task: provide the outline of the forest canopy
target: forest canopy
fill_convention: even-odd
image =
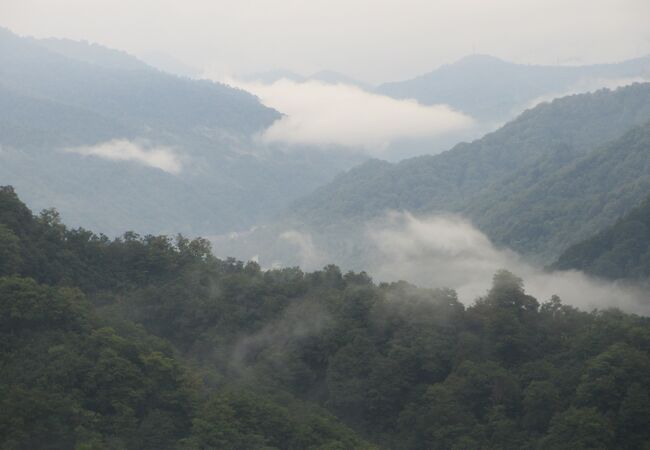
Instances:
[[[421,289],[405,282],[376,283],[364,272],[343,273],[334,264],[308,274],[297,268],[262,270],[257,263],[215,258],[207,240],[127,233],[116,239],[64,226],[54,209],[34,216],[9,186],[0,189],[0,443],[2,449],[110,449],[114,448],[153,449],[345,449],[356,448],[435,449],[487,448],[522,449],[648,448],[650,444],[650,320],[616,310],[584,312],[563,303],[560,298],[536,299],[525,292],[524,281],[508,271],[496,272],[491,290],[469,306],[461,305],[452,289]]]

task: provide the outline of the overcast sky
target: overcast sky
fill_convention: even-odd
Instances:
[[[408,78],[428,71],[473,52],[490,54],[518,62],[571,64],[616,61],[650,53],[650,0],[285,0],[0,0],[0,24],[20,34],[41,37],[63,37],[88,40],[141,55],[152,52],[162,51],[193,66],[226,76],[283,68],[306,74],[323,69],[331,69],[374,83]]]

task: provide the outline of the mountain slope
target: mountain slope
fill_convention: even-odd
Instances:
[[[16,185],[32,208],[39,209],[56,203],[67,221],[112,235],[129,228],[142,233],[178,232],[209,235],[250,228],[298,197],[329,181],[336,174],[363,160],[359,155],[300,148],[293,152],[259,142],[255,135],[281,117],[280,113],[264,106],[251,94],[216,83],[186,79],[164,73],[150,67],[128,54],[93,44],[63,40],[41,40],[20,37],[0,28],[0,177],[4,183]],[[173,170],[165,171],[161,163],[172,161]]]
[[[612,224],[619,217],[640,203],[650,190],[650,121],[644,125],[634,128],[619,138],[574,161],[567,162],[564,154],[551,154],[493,185],[486,191],[476,196],[462,212],[469,217],[498,244],[506,246],[524,254],[531,255],[542,261],[551,261],[568,246]]]
[[[522,110],[535,100],[550,95],[558,96],[577,90],[583,90],[596,80],[602,86],[608,80],[615,84],[623,80],[642,78],[650,79],[650,56],[615,64],[609,64],[573,67],[524,65],[507,62],[487,55],[470,55],[452,64],[443,66],[432,72],[413,79],[399,82],[387,83],[378,87],[377,92],[396,98],[413,98],[424,104],[432,104],[445,103],[478,119],[498,122],[509,119],[515,113]]]
[[[408,211],[419,216],[455,213],[465,216],[495,243],[515,249],[533,262],[548,264],[570,244],[610,224],[642,200],[648,180],[650,157],[645,142],[650,120],[650,84],[638,84],[628,87],[566,97],[531,109],[499,130],[471,143],[460,144],[443,154],[408,159],[396,164],[373,160],[342,174],[331,182],[295,202],[287,213],[271,225],[244,236],[216,241],[221,252],[247,259],[257,254],[264,264],[283,263],[308,265],[317,258],[336,261],[348,268],[369,267],[372,250],[367,248],[367,228],[391,210]],[[602,186],[593,182],[593,177],[603,178]]]
[[[137,66],[137,60],[99,46],[52,45],[52,41],[47,41],[42,45],[36,40],[18,37],[5,30],[0,30],[0,83],[6,87],[32,97],[43,98],[86,109],[101,114],[120,118],[129,124],[143,128],[155,126],[163,126],[172,128],[187,127],[214,127],[226,130],[246,132],[257,131],[269,125],[280,116],[277,112],[260,104],[251,94],[212,82],[185,79],[163,73],[143,64]],[[121,63],[96,63],[108,59],[107,55],[119,54]]]
[[[301,401],[278,389],[270,395],[232,378],[225,386],[225,374],[208,364],[200,369],[188,360],[167,340],[148,332],[129,317],[109,308],[104,300],[164,282],[182,278],[199,267],[217,269],[211,274],[212,282],[222,263],[212,257],[201,240],[178,240],[176,246],[165,236],[141,238],[127,234],[122,239],[110,240],[84,230],[69,230],[52,214],[34,217],[9,187],[0,187],[0,379],[0,447],[24,449],[114,448],[156,450],[222,448],[366,448],[373,448],[326,411],[307,401]],[[219,378],[218,386],[207,381]]]
[[[552,267],[563,270],[576,269],[600,277],[611,279],[647,279],[650,275],[650,198],[647,198],[642,204],[619,219],[615,224],[600,231],[593,236],[571,246],[562,253]]]
[[[473,197],[521,169],[534,165],[542,158],[553,155],[565,163],[576,159],[605,143],[620,136],[632,126],[642,124],[650,120],[650,84],[638,84],[613,91],[601,90],[596,93],[570,96],[537,106],[495,132],[471,143],[463,143],[442,154],[408,159],[396,164],[372,162],[343,174],[311,195],[296,201],[290,211],[296,222],[319,226],[337,221],[362,220],[375,217],[390,209],[403,209],[418,213],[430,213],[440,211],[462,211]]]
[[[644,448],[650,443],[649,379],[648,318],[612,309],[583,312],[564,303],[556,296],[542,303],[527,293],[522,280],[505,270],[494,274],[492,287],[470,306],[463,306],[451,289],[421,289],[404,282],[375,284],[365,272],[344,274],[333,264],[310,274],[295,268],[261,270],[258,264],[214,258],[205,240],[127,234],[114,241],[85,230],[70,230],[50,213],[35,218],[9,187],[0,187],[0,440],[1,448],[186,449],[392,449],[407,450],[465,448],[523,449]]]

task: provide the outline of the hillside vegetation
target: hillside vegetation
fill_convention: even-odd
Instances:
[[[146,233],[183,232],[193,234],[214,234],[248,228],[284,208],[294,199],[329,181],[337,174],[365,159],[348,152],[297,149],[293,152],[260,143],[256,136],[281,117],[280,113],[263,105],[251,94],[219,83],[178,77],[156,70],[127,54],[89,43],[61,40],[42,40],[20,37],[0,28],[0,180],[16,187],[30,206],[40,210],[56,203],[67,222],[116,236],[126,228]]]
[[[346,449],[357,448],[438,449],[460,448],[547,449],[606,448],[639,449],[649,445],[650,397],[650,321],[615,310],[584,312],[563,304],[557,297],[540,301],[526,294],[521,280],[506,271],[496,273],[492,289],[468,307],[459,303],[453,290],[423,290],[403,282],[375,284],[365,273],[343,273],[334,265],[308,274],[295,267],[264,271],[256,264],[214,258],[205,240],[128,234],[113,240],[82,229],[70,229],[61,224],[54,209],[34,217],[10,187],[0,188],[0,383],[1,447],[6,448],[119,448]]]
[[[573,245],[560,255],[553,267],[564,270],[571,269],[580,270],[593,275],[608,279],[647,279],[650,275],[650,199],[646,198],[642,204],[618,220],[615,224],[600,231],[593,236]]]
[[[637,205],[646,196],[648,183],[650,116],[650,83],[566,97],[530,109],[497,131],[471,143],[463,143],[442,154],[409,159],[396,164],[372,161],[339,176],[328,184],[294,203],[285,222],[291,226],[319,234],[342,223],[342,230],[382,215],[388,210],[406,210],[416,214],[460,213],[466,216],[494,241],[518,251],[533,259],[550,262],[567,246],[607,225]],[[339,255],[341,262],[350,255]]]
[[[508,177],[475,197],[463,211],[468,216],[498,244],[545,261],[551,260],[570,245],[610,225],[641,202],[650,190],[650,121],[642,126],[635,127],[620,137],[575,160],[567,162],[561,152],[548,154],[529,166]]]

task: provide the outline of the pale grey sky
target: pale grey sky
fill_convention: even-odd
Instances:
[[[336,70],[365,81],[378,82],[408,78],[431,70],[475,51],[525,63],[559,63],[570,64],[617,61],[650,53],[650,0],[287,0],[0,0],[0,25],[20,34],[41,37],[63,37],[88,40],[141,55],[156,51],[162,51],[198,68],[227,76],[285,67],[306,74],[323,69]]]

